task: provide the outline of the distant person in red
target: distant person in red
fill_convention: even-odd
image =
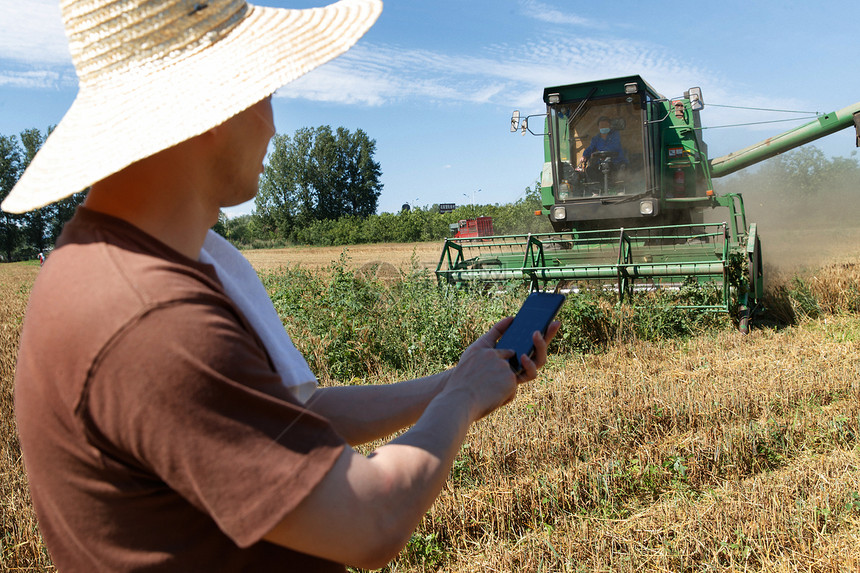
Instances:
[[[40,262],[40,266],[44,264],[45,258],[44,254],[40,252],[38,255],[38,258]]]

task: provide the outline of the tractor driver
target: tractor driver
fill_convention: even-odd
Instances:
[[[626,168],[628,161],[621,145],[620,133],[612,129],[610,118],[603,116],[598,119],[599,133],[593,137],[588,147],[584,150],[579,165],[580,169],[585,168],[588,181],[595,182],[602,182],[604,177],[600,165],[609,158],[610,180],[616,180],[619,169]],[[596,153],[595,160],[591,161],[592,155]],[[614,154],[607,156],[603,152]]]

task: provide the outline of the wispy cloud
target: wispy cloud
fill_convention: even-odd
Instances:
[[[582,39],[575,45],[559,42],[552,36],[543,40],[517,44],[499,44],[484,47],[478,53],[458,54],[406,49],[395,46],[361,44],[340,58],[293,83],[282,96],[342,101],[375,106],[419,99],[428,104],[474,103],[510,106],[540,106],[542,87],[639,73],[667,92],[667,97],[676,96],[711,74],[691,64],[666,55],[660,46],[628,41],[623,43],[597,39]]]
[[[538,0],[520,0],[520,5],[522,13],[526,16],[536,20],[553,24],[597,27],[597,23],[592,20],[578,16],[570,11],[563,11]]]
[[[343,56],[295,82],[278,95],[285,97],[374,106],[403,103],[418,99],[429,105],[463,103],[527,107],[540,105],[540,94],[544,86],[636,73],[641,73],[665,89],[676,90],[675,84],[701,71],[686,63],[667,57],[661,47],[628,41],[622,42],[589,38],[582,33],[574,46],[564,30],[570,25],[579,25],[595,29],[597,23],[537,0],[519,0],[519,8],[525,16],[558,26],[545,26],[541,40],[527,42],[490,45],[468,54],[449,53],[362,42]],[[64,87],[75,80],[56,0],[0,0],[3,18],[0,22],[0,57],[7,65],[0,65],[0,86],[43,88]]]
[[[0,0],[0,13],[4,14],[0,22],[0,58],[17,62],[24,62],[34,65],[71,65],[71,59],[61,19],[59,6],[56,0]]]
[[[5,87],[27,89],[53,89],[74,88],[76,84],[76,77],[70,66],[65,69],[27,69],[23,70],[5,69],[0,69],[0,87]]]

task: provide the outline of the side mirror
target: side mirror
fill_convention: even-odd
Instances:
[[[704,101],[702,96],[702,92],[700,87],[694,87],[689,89],[688,95],[691,105],[691,109],[694,111],[701,111],[704,107]]]

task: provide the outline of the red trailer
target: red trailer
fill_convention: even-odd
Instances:
[[[461,220],[456,224],[451,224],[451,229],[454,233],[453,237],[458,238],[481,237],[494,235],[493,221],[491,217],[486,216],[473,219]]]

